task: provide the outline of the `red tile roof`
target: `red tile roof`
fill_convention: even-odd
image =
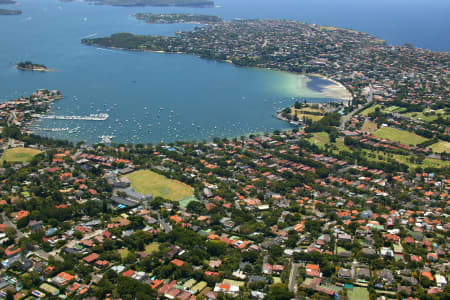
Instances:
[[[98,259],[99,257],[100,256],[96,253],[93,253],[83,258],[84,261],[88,263],[90,263]]]

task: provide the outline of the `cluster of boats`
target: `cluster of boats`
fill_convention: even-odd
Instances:
[[[190,118],[186,119],[182,118],[182,113],[163,107],[152,109],[145,105],[141,108],[140,113],[131,111],[128,118],[119,117],[120,113],[111,113],[118,108],[119,104],[102,104],[103,107],[99,107],[97,103],[92,102],[89,106],[89,110],[96,113],[89,114],[71,115],[62,113],[59,106],[53,108],[54,113],[50,114],[34,115],[33,117],[43,120],[45,119],[54,120],[57,128],[51,128],[51,125],[47,125],[46,128],[33,128],[37,131],[48,131],[56,134],[60,133],[61,137],[67,136],[67,138],[77,140],[81,138],[93,142],[98,142],[109,144],[112,140],[118,136],[126,143],[131,142],[146,142],[151,135],[153,140],[160,139],[160,142],[184,139],[212,138],[218,136],[236,136],[241,132],[263,132],[267,130],[273,130],[274,128],[269,129],[262,126],[253,126],[247,120],[239,121],[229,121],[219,124],[214,124],[204,127],[201,121]],[[266,104],[273,103],[274,110],[280,110],[298,99],[290,98],[286,98],[281,100],[262,99]],[[80,126],[70,129],[71,125],[76,126],[75,122],[71,124],[70,121],[80,121],[78,120],[97,121],[108,121],[99,126],[84,124],[80,130]],[[82,109],[76,96],[73,96],[72,103],[74,111]],[[56,125],[60,120],[70,122],[62,126]],[[113,120],[108,120],[111,116],[115,116]],[[242,99],[247,101],[247,97],[242,96]]]
[[[111,143],[111,139],[112,139],[116,136],[110,135],[101,135],[103,136],[99,136],[100,142],[103,143],[107,144]]]

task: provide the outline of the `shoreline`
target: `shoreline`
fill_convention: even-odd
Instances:
[[[313,74],[305,74],[308,76],[315,77],[332,82],[333,84],[334,82],[334,86],[329,86],[323,87],[323,90],[327,91],[332,93],[336,91],[335,87],[337,87],[343,91],[344,89],[347,95],[341,97],[337,100],[342,100],[346,102],[345,105],[348,106],[348,103],[353,100],[353,96],[352,94],[345,85],[338,81],[321,74],[311,73]]]
[[[322,95],[331,99],[339,100],[343,102],[346,107],[353,99],[352,93],[348,90],[346,86],[340,82],[334,79],[332,79],[324,75],[315,73],[299,73],[295,72],[271,68],[263,68],[259,67],[243,66],[234,64],[232,60],[219,60],[211,59],[218,62],[228,63],[236,67],[255,68],[255,69],[275,71],[280,72],[287,73],[295,75],[301,75],[311,77],[317,77],[331,82],[335,85],[331,86],[322,87],[324,91],[320,92],[312,91],[318,94],[324,94]],[[176,54],[193,55],[201,59],[206,59],[198,55],[182,52],[169,52],[161,50],[137,49],[129,49],[117,47],[105,47],[95,44],[84,44],[90,46],[94,46],[103,49],[113,49],[126,51],[141,52],[159,53],[170,54]],[[345,95],[343,95],[342,91],[345,91]],[[337,93],[337,97],[332,96]]]
[[[47,72],[56,72],[56,69],[40,68],[26,68],[18,67],[16,64],[15,68],[22,71],[30,71]]]

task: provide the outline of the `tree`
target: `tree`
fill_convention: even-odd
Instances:
[[[144,284],[131,278],[127,277],[119,276],[118,281],[117,290],[121,297],[125,299],[156,299],[156,291],[151,288],[148,284]]]
[[[429,278],[425,276],[421,276],[420,281],[421,285],[425,288],[429,288],[431,286],[431,282]]]
[[[152,208],[153,209],[159,209],[161,205],[164,205],[162,204],[166,201],[161,197],[155,197],[153,201],[151,201],[150,205]]]
[[[218,241],[209,241],[206,246],[207,246],[207,252],[212,256],[216,256],[216,257],[220,256],[224,254],[227,246],[224,242]]]
[[[294,294],[290,292],[289,291],[286,286],[280,283],[279,284],[275,284],[271,286],[269,291],[265,297],[264,300],[290,300],[293,296],[294,298]]]
[[[274,245],[269,248],[269,252],[272,257],[275,258],[281,257],[283,253],[283,249],[279,246]]]
[[[8,290],[6,294],[6,298],[4,299],[9,300],[14,300],[14,295],[12,291]]]
[[[246,261],[252,263],[256,262],[257,258],[258,260],[258,256],[257,252],[253,251],[246,251],[242,253],[242,257],[243,261]]]
[[[190,213],[191,212],[201,215],[202,214],[206,211],[204,204],[201,203],[197,201],[192,201],[188,204],[187,209]]]

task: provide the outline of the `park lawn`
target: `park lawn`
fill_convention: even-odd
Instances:
[[[410,163],[408,160],[409,156],[394,154],[393,156],[395,160],[396,160],[401,163],[408,165],[410,167],[435,167],[433,168],[449,167],[450,165],[450,161],[445,161],[437,159],[425,158],[421,165],[420,164]]]
[[[371,133],[375,132],[377,129],[377,124],[368,120],[365,120],[361,129],[361,131]]]
[[[358,33],[358,31],[351,29],[341,28],[330,26],[319,26],[321,30],[329,30],[333,31],[338,30],[345,31],[353,33]]]
[[[179,205],[184,208],[188,208],[186,207],[190,204],[188,203],[194,202],[198,202],[199,200],[194,196],[186,198],[185,198],[179,201]]]
[[[348,251],[347,250],[343,248],[338,246],[337,249],[337,254],[344,252]]]
[[[118,251],[121,256],[121,259],[124,260],[127,256],[129,252],[128,248],[122,248],[124,249],[119,249]]]
[[[395,106],[390,106],[383,109],[384,112],[390,112],[388,113],[394,112],[401,113],[401,112],[406,110],[406,109],[401,107]]]
[[[326,147],[325,146],[325,144],[327,144],[330,142],[329,135],[327,132],[315,132],[317,133],[313,133],[313,137],[309,138],[309,142],[313,143],[322,148]]]
[[[145,250],[145,251],[147,254],[151,254],[155,252],[159,251],[159,249],[160,243],[156,242],[152,242],[151,244],[146,245]]]
[[[355,287],[351,290],[347,290],[347,296],[348,296],[350,300],[368,300],[370,299],[368,290],[366,289],[368,288],[356,287]]]
[[[371,113],[375,111],[378,106],[381,110],[381,105],[376,104],[378,105],[373,105],[364,110],[359,114],[366,116],[367,116]]]
[[[120,219],[124,219],[120,216],[115,216],[117,217],[111,217],[111,222],[115,222],[114,223],[119,221]]]
[[[450,161],[444,161],[437,159],[425,158],[422,164],[416,164],[409,161],[410,156],[397,154],[392,154],[392,158],[398,162],[414,168],[421,167],[446,167],[450,166]],[[338,150],[333,152],[338,153],[341,151],[345,151],[352,152],[350,148],[344,144],[343,138],[338,138],[334,144]],[[375,158],[367,156],[365,157],[371,161],[377,161],[386,162],[386,160],[379,160],[377,155],[381,154],[384,158],[387,154],[379,151],[372,151],[368,149],[364,149],[363,151],[369,154],[369,153],[376,154]]]
[[[150,194],[154,197],[161,197],[173,201],[177,201],[189,197],[193,195],[193,188],[179,181],[170,179],[164,176],[149,170],[140,170],[129,174],[125,177],[128,177],[134,190],[139,193],[144,194]]]
[[[377,138],[385,139],[401,143],[407,145],[414,145],[414,146],[423,142],[427,141],[427,139],[410,132],[405,130],[401,130],[394,128],[385,126],[377,130],[374,134]]]
[[[323,114],[325,111],[322,109],[310,107],[304,107],[300,109],[296,109],[298,113],[299,112],[303,112],[307,113],[309,112],[314,113],[318,113]]]
[[[337,139],[336,138],[336,143],[334,144],[337,148],[338,152],[343,151],[345,151],[352,152],[352,151],[349,147],[345,145],[344,140],[344,138],[342,137]]]
[[[434,114],[431,114],[431,110],[428,109],[422,112],[415,112],[405,113],[404,115],[410,118],[418,120],[422,120],[426,122],[430,122],[436,120],[440,114],[445,114],[445,111],[441,109],[434,112]]]
[[[3,163],[3,161],[12,162],[30,162],[34,157],[35,156],[41,153],[41,151],[36,149],[19,147],[17,148],[12,148],[5,150],[2,156],[0,161]]]
[[[311,119],[314,122],[316,122],[322,119],[323,117],[323,116],[307,114],[297,113],[297,116],[299,120],[307,119]]]
[[[438,153],[447,152],[445,153],[450,153],[450,143],[445,141],[440,141],[436,143],[431,145],[430,148],[431,148],[433,152]]]
[[[273,277],[273,280],[274,284],[282,283],[282,281],[280,277]]]
[[[314,122],[321,120],[324,117],[321,115],[308,114],[308,112],[313,112],[322,113],[322,111],[318,109],[309,108],[295,109],[293,106],[291,109],[291,114],[292,116],[297,115],[299,121],[305,119],[303,118],[310,119]]]

